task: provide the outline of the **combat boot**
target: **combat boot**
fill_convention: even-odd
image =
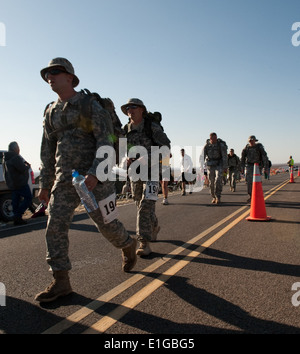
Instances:
[[[36,295],[35,300],[39,302],[51,302],[55,300],[59,297],[69,295],[72,291],[72,290],[69,279],[68,271],[66,270],[63,270],[59,271],[54,271],[53,274],[54,279],[50,285],[42,292]]]
[[[139,247],[136,253],[137,255],[142,256],[148,256],[152,251],[150,247],[149,242],[145,240],[141,240],[140,243]]]
[[[136,239],[132,239],[132,242],[126,247],[122,249],[122,257],[123,259],[122,268],[124,272],[128,272],[133,269],[133,268],[135,265],[137,260],[136,253],[136,249],[137,241]]]

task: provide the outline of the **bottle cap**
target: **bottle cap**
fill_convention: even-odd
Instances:
[[[74,170],[72,170],[72,177],[78,177],[79,175],[78,171]]]

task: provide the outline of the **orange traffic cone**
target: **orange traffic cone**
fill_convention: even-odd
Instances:
[[[291,167],[290,179],[289,183],[295,183],[294,178],[293,171],[293,167]]]
[[[251,202],[250,216],[246,218],[246,220],[251,221],[268,221],[272,218],[268,216],[267,217],[264,198],[262,187],[262,181],[261,176],[259,170],[259,164],[255,162],[254,166],[253,181],[252,189]]]

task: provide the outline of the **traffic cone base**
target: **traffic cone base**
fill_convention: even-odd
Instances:
[[[252,188],[251,203],[250,216],[246,218],[246,220],[251,221],[270,221],[272,217],[268,216],[267,217],[264,198],[262,187],[262,183],[261,176],[259,172],[259,164],[254,164],[253,183]]]

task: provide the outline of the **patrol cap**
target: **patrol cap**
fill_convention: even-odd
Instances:
[[[135,105],[143,107],[145,110],[146,112],[147,110],[142,100],[135,98],[130,98],[127,103],[121,106],[121,109],[124,114],[127,115],[127,109],[126,111],[127,106],[131,105]]]
[[[259,140],[257,139],[256,138],[254,135],[250,135],[252,136],[249,136],[248,141],[254,140],[257,141]]]
[[[58,57],[51,60],[46,68],[42,69],[40,73],[41,73],[42,78],[47,82],[45,75],[50,68],[59,67],[63,67],[66,71],[68,73],[73,75],[73,87],[75,87],[79,84],[79,80],[75,73],[73,66],[67,59],[59,57]]]

